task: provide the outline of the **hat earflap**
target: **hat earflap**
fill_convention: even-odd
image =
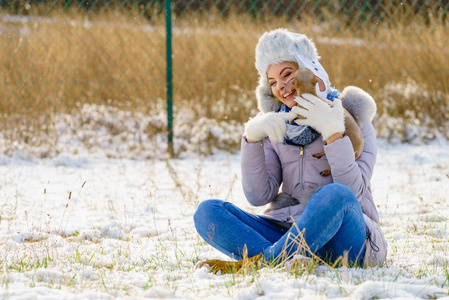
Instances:
[[[264,113],[270,112],[277,111],[281,108],[282,103],[274,97],[271,91],[268,81],[263,79],[264,78],[260,78],[259,82],[259,86],[256,89],[256,96],[259,110]]]

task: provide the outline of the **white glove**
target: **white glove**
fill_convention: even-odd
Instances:
[[[344,133],[345,129],[344,120],[344,110],[340,99],[334,99],[332,108],[330,105],[319,98],[311,94],[303,94],[299,97],[295,97],[295,101],[302,107],[294,106],[291,111],[306,118],[304,119],[296,119],[294,122],[299,125],[308,125],[320,132],[324,141],[334,134],[339,132]]]
[[[246,138],[253,142],[257,142],[268,136],[272,142],[282,142],[284,138],[286,131],[286,121],[290,121],[297,117],[297,114],[290,112],[286,113],[282,112],[269,112],[262,115],[259,115],[249,120],[245,125],[245,134]]]

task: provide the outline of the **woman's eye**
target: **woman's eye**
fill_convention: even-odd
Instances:
[[[284,78],[286,78],[292,74],[290,73],[286,73],[284,76]]]
[[[272,82],[271,81],[270,86],[272,86],[276,83],[274,82]]]

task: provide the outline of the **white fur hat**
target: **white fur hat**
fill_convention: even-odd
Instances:
[[[317,94],[325,99],[330,90],[330,84],[328,75],[319,62],[319,58],[315,45],[306,35],[293,33],[285,29],[280,28],[269,32],[265,32],[259,39],[255,53],[255,65],[259,75],[259,85],[256,90],[256,94],[259,110],[264,113],[272,111],[278,111],[283,104],[273,96],[267,77],[267,71],[270,65],[277,64],[289,61],[297,63],[299,67],[308,68],[312,70],[325,84],[325,91],[321,92],[317,86]]]

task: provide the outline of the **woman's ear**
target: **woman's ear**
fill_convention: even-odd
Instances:
[[[323,80],[317,76],[315,76],[318,82],[319,88],[321,92],[324,92],[326,89],[325,85]]]

